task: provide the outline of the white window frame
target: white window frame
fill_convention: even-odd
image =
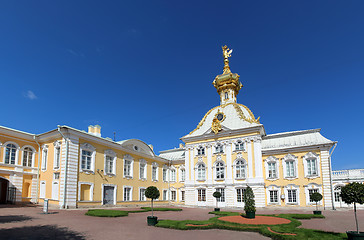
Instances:
[[[80,145],[80,167],[80,172],[90,173],[94,173],[95,169],[95,162],[96,148],[91,145],[92,144],[86,143],[84,143]],[[83,150],[91,152],[91,158],[90,169],[83,169],[82,166],[82,152]]]
[[[40,180],[39,191],[39,198],[44,199],[46,198],[46,191],[47,185],[46,187],[46,182],[47,181],[43,180],[41,182]],[[44,189],[42,188],[42,184],[44,184]]]
[[[179,181],[181,182],[185,182],[185,178],[186,176],[185,172],[186,174],[185,168],[184,166],[180,166],[179,171]]]
[[[205,181],[206,179],[206,164],[203,162],[198,162],[195,167],[195,173],[197,182],[198,181]],[[201,175],[200,173],[201,170]]]
[[[295,156],[291,154],[287,154],[286,156],[282,158],[283,172],[284,178],[287,179],[294,179],[298,178],[298,158]],[[294,172],[294,176],[287,176],[287,170],[286,163],[288,162],[291,161],[293,162]]]
[[[314,202],[310,202],[309,191],[311,189],[317,189],[317,193],[318,192],[323,195],[322,190],[322,186],[318,184],[314,183],[308,183],[310,184],[303,186],[305,187],[305,191],[306,205],[316,205],[316,203]],[[322,200],[318,202],[318,205],[322,205],[322,201],[324,200]]]
[[[180,203],[181,202],[185,202],[186,194],[184,187],[183,189],[180,189],[179,194]]]
[[[159,176],[158,171],[159,166],[158,163],[154,162],[152,163],[152,167],[151,172],[152,170],[151,175],[151,177],[153,182],[157,182],[158,180],[158,174]],[[156,170],[155,177],[157,178],[153,179],[153,168],[157,169]]]
[[[197,190],[196,188],[197,197],[197,201],[199,202],[206,203],[206,195],[207,191],[206,188],[198,188]],[[201,191],[201,199],[203,200],[199,200],[199,191]],[[202,198],[203,196],[202,191],[204,191],[204,198]]]
[[[205,156],[206,152],[206,150],[204,146],[198,146],[196,149],[196,156]]]
[[[163,165],[162,170],[162,181],[164,182],[168,182],[169,178],[168,176],[169,174],[168,167],[167,165]]]
[[[177,172],[175,167],[171,166],[169,172],[170,172],[169,176],[170,174],[170,182],[176,182],[177,178]]]
[[[146,180],[147,178],[147,161],[143,159],[139,159],[139,179],[142,180]],[[143,171],[141,168],[143,165]]]
[[[270,185],[266,188],[267,200],[268,205],[281,205],[281,188],[276,185]],[[277,201],[279,202],[271,202],[270,195],[270,191],[278,191],[277,194]]]
[[[264,160],[265,167],[266,179],[272,181],[279,179],[279,171],[280,167],[279,163],[279,159],[273,156],[270,156]],[[269,163],[275,163],[275,170],[276,176],[274,177],[269,177]],[[284,163],[285,165],[285,162]]]
[[[307,178],[311,179],[320,177],[320,157],[319,155],[312,152],[306,153],[303,157],[304,172],[305,178]],[[309,174],[308,167],[308,161],[310,160],[314,160],[316,165],[316,174]]]
[[[61,160],[61,142],[57,140],[53,143],[54,153],[53,164],[53,168],[54,170],[58,170],[60,168]],[[58,157],[58,162],[57,160]]]
[[[170,190],[170,200],[174,202],[178,201],[177,200],[177,190],[173,188]],[[174,192],[174,197],[173,195]]]
[[[247,161],[246,163],[245,159],[241,158],[237,158],[234,162],[233,167],[233,174],[234,178],[238,180],[242,180],[247,178],[248,171],[247,166]],[[237,173],[238,169],[237,168],[239,167],[243,167],[244,176],[239,176],[238,178]],[[239,163],[241,160],[243,164],[242,165],[238,165],[238,161]],[[240,170],[240,175],[242,171],[243,170]]]
[[[90,182],[79,182],[78,185],[78,190],[79,188],[78,195],[78,201],[83,202],[89,202],[87,201],[81,201],[81,185],[90,185],[90,195],[89,197],[90,201],[93,201],[93,195],[94,187],[94,183]],[[100,199],[103,199],[103,185],[102,188],[102,198]]]
[[[19,145],[17,143],[10,141],[9,141],[3,144],[3,146],[4,151],[3,152],[3,162],[4,164],[15,165],[19,165],[18,162],[19,149],[20,149]],[[11,156],[9,156],[9,163],[5,163],[6,151],[6,149],[8,144],[13,144],[15,147],[15,155],[14,164],[11,163]]]
[[[109,149],[104,151],[104,175],[113,176],[117,175],[116,174],[116,153],[112,150]],[[107,157],[113,158],[112,159],[112,161],[111,172],[107,172],[108,167],[107,166]]]
[[[214,154],[224,154],[224,145],[221,143],[216,143],[214,147],[215,149]]]
[[[49,154],[47,153],[49,152],[48,149],[48,145],[44,144],[42,147],[42,157],[41,168],[42,172],[43,172],[47,171],[48,159]]]
[[[286,204],[287,205],[300,205],[300,190],[298,185],[290,184],[284,187],[285,200]],[[289,197],[288,190],[296,190],[296,202],[289,202]]]
[[[24,165],[24,153],[26,148],[29,148],[32,152],[32,156],[30,160],[31,162],[30,167],[35,167],[34,166],[34,163],[36,151],[35,150],[32,146],[28,145],[24,145],[26,146],[23,146],[21,150],[22,150],[22,154],[20,155],[22,155],[21,164],[23,167],[28,167],[29,159],[29,155],[27,155],[27,165],[25,166]]]
[[[167,193],[169,192],[168,189],[163,189],[162,192],[162,201],[168,201],[169,200],[168,197],[169,194]]]
[[[123,160],[123,177],[128,179],[132,179],[133,177],[133,169],[134,161],[133,157],[128,154],[125,154]],[[126,161],[130,161],[129,175],[126,175],[125,166],[126,168]]]
[[[133,194],[133,187],[131,186],[123,186],[123,202],[130,202],[134,200],[132,198]],[[129,196],[129,200],[125,200],[125,195],[126,197],[125,193],[125,189],[127,188],[131,189],[130,190],[128,198]]]
[[[139,187],[139,201],[143,201],[141,202],[147,201],[147,199],[145,195],[145,192],[146,188],[144,187]],[[144,193],[142,196],[142,191],[144,191]]]
[[[246,144],[245,142],[241,140],[237,140],[234,144],[235,148],[234,147],[234,151],[240,151],[245,152],[246,150]],[[242,150],[241,148],[242,145]]]
[[[214,179],[217,180],[225,180],[226,178],[226,164],[222,161],[216,161],[213,168],[215,169],[213,169],[214,175]],[[217,172],[218,166],[216,165],[221,164],[223,165],[218,167],[221,168],[223,168],[223,177],[218,177]]]
[[[220,192],[221,196],[220,198],[216,198],[216,201],[219,202],[224,202],[226,201],[225,192],[225,188],[221,187],[217,187],[216,189],[215,187],[215,192]]]
[[[245,195],[246,188],[244,187],[236,187],[235,190],[236,197],[236,201],[238,204],[242,204],[244,203],[245,205],[244,193]],[[240,190],[240,194],[239,194],[238,194],[238,190]],[[239,198],[240,197],[241,202],[240,200],[239,202]],[[240,196],[238,198],[238,195]]]

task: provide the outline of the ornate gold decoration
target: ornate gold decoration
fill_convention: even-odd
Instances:
[[[217,106],[209,110],[204,116],[199,123],[195,129],[188,134],[189,135],[196,131],[202,126],[205,121],[207,117],[211,112],[217,108],[221,108],[223,109],[227,106],[231,104],[233,104],[233,105],[235,109],[238,113],[239,117],[244,120],[251,123],[260,123],[259,121],[260,117],[259,116],[256,120],[250,109],[244,105],[235,103],[228,103],[223,105]],[[243,107],[249,112],[250,116],[250,118],[245,117],[243,112],[240,108],[239,105]]]
[[[212,126],[211,127],[212,131],[216,134],[222,129],[221,126],[221,124],[219,120],[215,117],[212,122]]]
[[[215,117],[218,121],[223,122],[225,120],[226,116],[222,111],[221,113],[219,108],[217,114],[216,112],[214,119]],[[223,115],[223,119],[222,120],[218,120],[217,117],[220,113],[221,114]]]
[[[228,58],[231,57],[231,54],[233,50],[231,48],[231,50],[225,45],[226,46],[222,46],[223,53],[224,59],[224,67],[223,74],[230,73],[231,73],[229,65],[229,61]]]

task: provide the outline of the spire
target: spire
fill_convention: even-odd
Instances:
[[[220,96],[220,104],[223,105],[227,103],[236,103],[237,101],[236,97],[243,85],[242,84],[239,80],[239,75],[231,72],[229,64],[229,59],[227,58],[231,57],[232,49],[230,50],[226,45],[222,47],[224,60],[224,67],[223,72],[221,75],[217,75],[214,81],[213,80],[213,84]]]

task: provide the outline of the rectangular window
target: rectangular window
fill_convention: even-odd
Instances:
[[[269,191],[270,193],[270,203],[278,203],[278,190],[273,190]]]
[[[243,151],[245,149],[244,144],[243,142],[237,142],[235,145],[235,150],[238,151]]]
[[[164,201],[168,200],[167,197],[168,191],[167,190],[163,190],[163,199]]]
[[[204,201],[202,202],[206,201],[206,190],[204,189],[198,189],[198,201]]]
[[[42,166],[42,170],[46,170],[47,168],[47,164],[48,152],[47,150],[43,150]]]
[[[16,151],[16,146],[12,144],[8,144],[6,148],[5,157],[5,163],[8,164],[15,164],[16,153],[17,149]]]
[[[124,187],[124,201],[131,201],[131,188],[129,187]]]
[[[216,153],[223,153],[223,146],[220,144],[215,147]]]
[[[181,182],[184,182],[185,180],[185,169],[181,169]]]
[[[237,202],[243,202],[245,201],[244,196],[246,189],[242,188],[238,188],[237,190],[236,188],[237,194]]]
[[[171,199],[172,201],[176,201],[176,191],[171,191]]]
[[[146,178],[145,174],[146,164],[142,163],[140,163],[140,179],[145,179]]]
[[[198,155],[205,155],[205,150],[202,146],[201,148],[198,148],[197,152],[198,150]]]
[[[163,175],[163,181],[167,181],[167,169],[163,168],[163,173],[162,171]]]
[[[309,201],[310,203],[314,203],[313,199],[311,197],[312,194],[318,192],[318,189],[310,189],[308,190],[309,194]]]
[[[156,166],[152,166],[152,181],[157,181],[157,167]]]
[[[335,203],[336,202],[340,202],[340,198],[341,200],[340,196],[340,192],[334,192]]]
[[[297,203],[297,190],[293,189],[289,189],[288,191],[287,189],[288,199],[288,203]]]
[[[181,191],[181,201],[185,201],[185,191]]]
[[[53,179],[55,180],[59,180],[60,176],[60,174],[61,173],[57,172],[53,174]]]
[[[91,151],[82,150],[81,167],[84,170],[91,170],[92,153]]]
[[[141,200],[139,201],[146,201],[145,193],[145,189],[143,188],[140,189],[140,194],[138,195],[140,195],[139,199]]]
[[[316,159],[310,159],[308,160],[307,161],[307,166],[308,170],[307,168],[308,171],[307,172],[309,176],[312,176],[317,175]]]
[[[91,185],[87,184],[81,184],[80,189],[80,201],[90,201]]]
[[[52,182],[52,199],[54,200],[58,200],[59,190],[59,185],[58,181],[54,181],[56,182]]]
[[[108,156],[106,156],[106,160],[105,169],[106,174],[113,174],[114,170],[113,171],[114,167],[114,157]]]
[[[58,169],[60,166],[60,149],[61,148],[57,147],[55,149],[55,154],[54,165],[54,169]]]
[[[225,196],[224,191],[225,193],[224,188],[217,188],[216,191],[221,193],[221,197],[219,198],[217,198],[217,202],[225,202]]]
[[[274,162],[269,162],[268,165],[268,178],[275,178],[277,177],[276,172],[276,163]]]
[[[176,181],[176,170],[173,169],[170,171],[171,175],[171,181],[174,182]]]
[[[124,160],[124,176],[127,177],[131,177],[131,161],[129,160]]]
[[[287,161],[286,164],[286,177],[295,177],[294,161]]]

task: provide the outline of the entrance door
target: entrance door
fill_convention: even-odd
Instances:
[[[8,180],[1,178],[0,179],[0,204],[5,204],[7,201],[8,183]]]
[[[116,204],[114,202],[114,187],[112,186],[104,186],[104,197],[103,204],[108,205],[112,205]]]

